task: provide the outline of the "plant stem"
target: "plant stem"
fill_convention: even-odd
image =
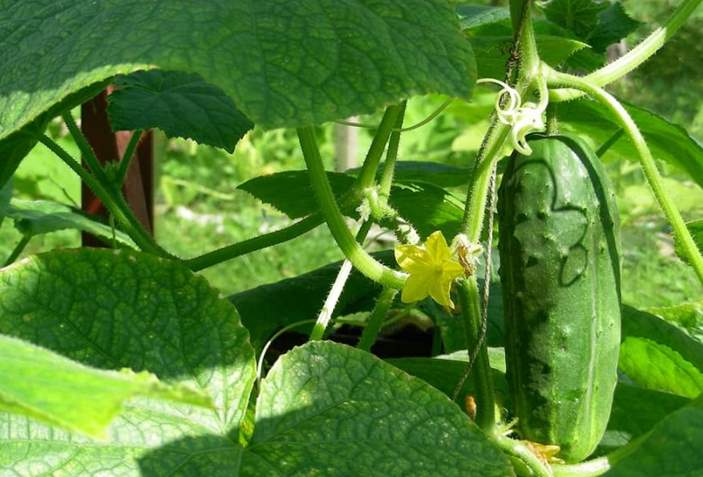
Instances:
[[[116,176],[116,184],[120,189],[124,183],[126,177],[132,160],[135,156],[135,152],[139,142],[143,135],[143,131],[141,130],[134,131],[126,148],[123,156],[119,164],[119,167]]]
[[[339,208],[328,180],[320,155],[313,129],[309,127],[298,128],[298,134],[302,150],[310,175],[311,184],[323,217],[342,252],[363,275],[385,286],[399,289],[403,286],[406,276],[381,264],[372,257],[358,244],[346,225],[344,217]]]
[[[387,143],[400,114],[404,111],[405,105],[404,104],[389,106],[386,110],[365,159],[357,180],[357,187],[361,190],[370,186],[374,183],[377,169]],[[298,129],[300,137],[300,131],[307,128]]]
[[[319,314],[315,325],[310,335],[309,340],[318,340],[322,339],[334,312],[338,301],[343,291],[352,270],[352,263],[348,260],[344,260],[336,277],[332,287],[327,297]],[[367,219],[360,227],[356,235],[356,241],[361,244],[365,239],[373,223]]]
[[[186,266],[193,271],[200,271],[231,259],[269,247],[291,240],[312,230],[324,222],[323,218],[319,213],[315,213],[304,218],[287,227],[232,244],[185,261]]]
[[[398,112],[393,131],[390,136],[388,143],[388,147],[383,169],[379,183],[380,197],[384,200],[388,200],[390,193],[394,176],[400,140],[406,107],[406,101],[402,101],[398,107]]]
[[[141,225],[125,201],[121,194],[115,192],[108,188],[109,182],[103,182],[97,179],[85,169],[66,151],[58,144],[46,135],[40,135],[36,138],[48,148],[73,170],[100,200],[121,225],[124,230],[141,249],[146,252],[170,258],[167,252],[157,245]]]
[[[91,172],[100,180],[105,184],[108,182],[106,176],[102,177],[104,170],[102,166],[99,162],[92,148],[76,123],[70,111],[67,111],[61,115],[68,129],[82,154],[82,158],[88,166]]]
[[[595,151],[596,156],[600,158],[623,136],[625,132],[623,128],[618,128],[618,130],[605,142]]]
[[[392,305],[398,290],[390,288],[384,288],[378,298],[374,308],[368,319],[367,324],[363,331],[357,346],[359,349],[370,352],[371,348],[375,342],[379,333],[383,326],[384,320],[388,312]]]
[[[607,107],[627,134],[638,152],[642,168],[655,197],[662,208],[673,229],[676,238],[681,245],[681,249],[694,269],[700,280],[703,284],[703,257],[691,235],[678,209],[665,190],[662,184],[662,177],[658,170],[647,143],[627,111],[614,97],[601,88],[593,85],[586,79],[558,72],[545,65],[544,70],[548,82],[555,87],[562,86],[578,89],[591,96]]]
[[[4,267],[8,266],[15,262],[24,250],[32,238],[32,235],[23,235],[23,236],[4,263],[3,266]]]
[[[481,429],[488,434],[492,434],[495,426],[495,401],[492,377],[485,340],[480,340],[482,326],[481,321],[481,306],[476,278],[474,276],[460,280],[458,290],[461,314],[466,332],[466,341],[469,351],[479,347],[475,360],[476,372],[472,374],[475,382],[476,401],[477,405],[476,422]],[[454,394],[454,401],[458,396],[459,387]]]
[[[639,66],[656,53],[681,27],[703,0],[684,0],[676,9],[664,25],[656,29],[645,39],[629,52],[615,61],[595,71],[584,77],[589,83],[595,86],[604,86],[621,78]],[[558,89],[550,92],[550,100],[554,102],[559,101],[569,101],[581,96],[583,92],[573,89]]]
[[[552,472],[548,465],[544,464],[529,448],[526,444],[521,441],[502,436],[498,436],[493,439],[499,447],[511,457],[518,459],[521,463],[529,469],[532,473],[525,475],[531,477],[553,477]]]

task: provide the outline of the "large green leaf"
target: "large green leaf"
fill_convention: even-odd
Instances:
[[[414,376],[419,378],[441,391],[449,397],[453,396],[456,387],[465,374],[467,368],[468,354],[465,349],[452,354],[433,358],[398,358],[386,360],[391,364]],[[507,406],[509,397],[507,382],[505,378],[505,369],[500,369],[499,360],[505,358],[501,348],[490,348],[490,352],[493,382],[498,398],[502,405]],[[459,394],[460,399],[475,392],[474,381],[467,378]]]
[[[74,476],[79,475],[138,475],[137,458],[148,450],[185,436],[213,435],[219,449],[224,446],[236,450],[236,438],[254,380],[254,354],[235,309],[202,279],[178,263],[134,252],[85,249],[76,251],[57,251],[27,259],[0,271],[0,333],[27,340],[89,366],[107,370],[129,369],[152,372],[167,385],[190,385],[212,396],[216,410],[211,411],[191,406],[144,399],[129,401],[108,431],[108,441],[98,443],[45,426],[27,418],[0,413],[0,468],[13,470],[16,475]],[[180,463],[209,450],[199,441],[183,447],[176,458]],[[173,475],[164,463],[162,475]]]
[[[603,476],[608,477],[639,477],[643,476],[694,477],[700,476],[703,469],[703,454],[700,450],[700,445],[703,440],[703,396],[690,404],[676,411],[660,422],[642,439],[633,443],[621,454],[622,458]]]
[[[703,373],[692,364],[684,359],[679,353],[666,346],[647,339],[641,338],[627,337],[620,347],[619,369],[630,378],[645,388],[668,392],[690,398],[695,398],[703,392]]]
[[[0,140],[23,126],[71,93],[112,76],[155,67],[198,74],[207,82],[222,89],[252,122],[267,128],[313,124],[375,110],[384,105],[412,95],[436,92],[467,98],[476,74],[471,46],[462,37],[454,11],[445,0],[371,0],[283,2],[275,0],[210,1],[108,0],[97,2],[77,2],[70,0],[1,0],[0,7],[4,17],[0,26],[0,125]]]
[[[309,179],[309,172],[302,170],[297,171],[286,171],[273,174],[260,176],[249,180],[239,185],[238,189],[244,190],[266,204],[270,205],[293,219],[304,217],[319,210]],[[333,191],[338,200],[353,187],[355,181],[354,177],[344,173],[327,172],[327,176]],[[355,214],[354,207],[344,207],[343,212],[348,215]]]
[[[673,394],[651,390],[623,382],[619,382],[616,387],[611,414],[607,429],[599,446],[599,453],[607,452],[624,445],[649,431],[659,422],[678,409],[686,405],[690,400]]]
[[[242,458],[242,476],[282,476],[299,475],[388,477],[414,475],[446,477],[475,475],[485,477],[514,475],[505,457],[460,410],[442,393],[367,353],[342,345],[326,342],[316,342],[293,350],[277,362],[262,384],[256,408],[256,425],[254,435]]]
[[[397,210],[401,217],[413,224],[420,236],[425,237],[440,229],[446,237],[453,237],[459,232],[463,216],[463,203],[450,193],[441,188],[427,182],[399,182],[392,187],[389,204]],[[287,171],[258,177],[241,184],[239,188],[248,192],[263,202],[269,204],[292,218],[299,218],[315,212],[319,210],[310,185],[307,171]],[[339,203],[354,185],[354,177],[343,173],[328,173],[328,178]],[[342,213],[354,217],[359,217],[354,206],[343,207]]]
[[[703,343],[691,336],[679,327],[653,314],[624,305],[622,316],[622,335],[623,341],[629,337],[646,339],[663,345],[679,354],[685,360],[693,364],[699,371],[703,372]]]
[[[116,81],[118,89],[108,97],[109,103],[108,111],[113,130],[131,130],[157,128],[162,130],[170,137],[180,137],[192,139],[199,143],[222,148],[231,153],[240,139],[254,126],[236,107],[231,99],[220,89],[206,82],[199,75],[173,71],[151,70],[135,72],[129,75],[119,77]]]
[[[605,51],[608,46],[617,42],[626,37],[640,26],[640,22],[633,19],[626,13],[621,2],[615,2],[610,4],[607,8],[600,12],[598,16],[598,22],[595,28],[588,32],[587,41],[594,49],[600,52]]]
[[[0,335],[0,410],[23,414],[44,422],[98,437],[105,437],[104,433],[109,424],[120,412],[125,401],[138,395],[171,400],[203,406],[211,406],[210,399],[200,392],[186,386],[169,386],[159,382],[154,375],[146,372],[136,373],[125,370],[119,372],[99,370],[85,366],[55,353],[20,340]]]
[[[655,158],[665,162],[686,173],[703,188],[703,146],[683,128],[670,122],[660,116],[641,108],[625,103],[625,107],[639,127]],[[595,149],[612,137],[620,128],[606,108],[594,101],[583,98],[578,100],[560,104],[558,113],[561,130],[581,136],[591,144]],[[606,160],[623,160],[638,161],[638,154],[628,137],[624,136],[617,140],[604,156]]]
[[[44,234],[67,229],[73,229],[87,232],[102,238],[107,242],[111,241],[114,236],[115,241],[121,244],[134,247],[133,241],[124,233],[118,230],[113,231],[111,227],[70,206],[56,202],[39,200],[33,201],[14,199],[7,211],[6,216],[14,220],[15,226],[22,234],[32,236]]]
[[[545,5],[544,12],[546,17],[554,23],[570,30],[582,38],[587,38],[596,27],[598,23],[600,14],[607,8],[607,4],[593,0],[552,0]]]

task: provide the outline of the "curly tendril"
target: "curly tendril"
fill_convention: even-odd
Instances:
[[[532,151],[527,143],[526,136],[530,133],[536,131],[543,131],[546,127],[543,116],[548,103],[548,93],[545,82],[539,80],[540,99],[539,103],[527,102],[523,104],[520,93],[514,88],[502,81],[491,78],[478,79],[476,84],[484,84],[491,83],[503,87],[496,98],[495,107],[496,114],[500,122],[511,127],[510,141],[513,148],[523,155],[531,155]],[[507,101],[503,100],[507,93]]]

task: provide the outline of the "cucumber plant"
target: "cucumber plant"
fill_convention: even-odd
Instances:
[[[29,476],[264,476],[626,476],[703,474],[703,345],[699,325],[681,318],[693,305],[648,311],[621,304],[618,218],[599,157],[626,140],[674,233],[678,252],[703,282],[703,264],[696,222],[689,228],[663,185],[657,159],[679,168],[703,187],[703,148],[681,128],[634,105],[625,105],[604,89],[653,56],[694,12],[701,0],[681,0],[667,21],[628,53],[603,67],[605,47],[627,35],[637,25],[616,2],[588,0],[510,0],[507,9],[445,0],[259,1],[212,2],[0,0],[0,220],[12,221],[23,235],[0,273],[0,475]],[[142,131],[151,128],[230,151],[253,128],[295,128],[306,168],[253,179],[238,187],[291,218],[289,226],[192,257],[176,257],[143,228],[120,191]],[[325,224],[345,261],[225,298],[197,272],[295,238]],[[475,163],[453,168],[398,161],[403,132],[423,127],[452,105],[471,101],[475,89],[500,86]],[[50,150],[101,200],[111,216],[108,224],[63,204],[13,199],[11,177],[34,146]],[[350,123],[374,132],[361,168],[336,175],[325,170],[316,125],[383,110],[378,124]],[[101,165],[71,111],[111,84],[109,116],[114,129],[135,132],[119,164]],[[432,355],[390,359],[373,350],[383,329],[418,313],[437,331]],[[26,257],[23,249],[35,236],[68,227],[105,237],[106,249],[57,250]],[[405,108],[414,95],[445,94],[446,101],[425,120],[407,125]],[[271,359],[270,343],[291,329],[309,333],[308,342]],[[363,244],[373,225],[395,233],[395,250],[371,253]],[[60,116],[79,150],[84,164],[45,131]],[[493,280],[494,212],[498,208],[501,285]],[[357,347],[338,343],[341,326],[359,328]],[[464,200],[446,187],[467,186]],[[599,127],[584,127],[595,116]]]

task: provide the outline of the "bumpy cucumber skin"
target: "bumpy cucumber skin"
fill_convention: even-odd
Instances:
[[[499,245],[505,314],[507,373],[515,415],[522,438],[541,443],[561,446],[559,457],[570,463],[582,461],[594,450],[606,429],[617,379],[617,367],[620,338],[620,243],[619,222],[615,199],[599,160],[586,144],[577,139],[566,136],[535,136],[529,141],[534,153],[528,157],[516,154],[510,158],[499,192]]]

